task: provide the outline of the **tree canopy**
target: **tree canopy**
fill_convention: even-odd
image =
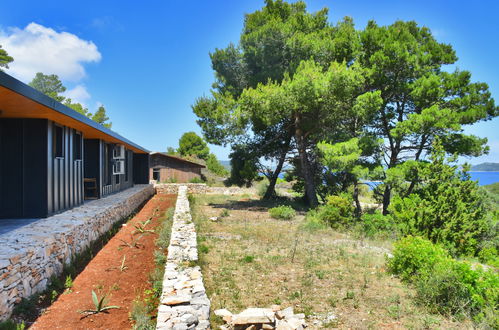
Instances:
[[[0,47],[0,71],[3,71],[3,68],[8,69],[8,64],[14,61],[14,59],[10,56],[8,54],[6,50],[2,48],[1,44]]]
[[[209,149],[207,144],[202,137],[198,136],[195,132],[185,132],[179,140],[179,148],[177,149],[178,153],[182,156],[194,156],[200,159],[207,160],[209,153]]]
[[[317,205],[317,187],[324,180],[319,177],[325,173],[319,161],[317,146],[319,142],[336,144],[355,138],[369,142],[361,146],[363,155],[379,160],[383,166],[377,179],[386,181],[376,191],[383,200],[383,210],[387,212],[394,186],[389,181],[390,170],[408,163],[416,166],[432,151],[432,141],[439,137],[446,152],[469,156],[477,156],[487,152],[486,139],[463,133],[463,126],[496,117],[499,112],[485,83],[473,82],[468,71],[446,71],[444,66],[456,63],[457,57],[451,45],[438,42],[427,27],[422,27],[413,21],[399,21],[387,26],[380,26],[372,20],[363,31],[355,29],[353,19],[347,17],[336,24],[329,24],[327,8],[310,14],[304,2],[289,3],[277,0],[267,0],[263,8],[246,16],[239,42],[224,49],[217,49],[210,55],[216,78],[210,96],[198,98],[192,108],[208,142],[222,145],[231,144],[250,151],[252,155],[245,160],[273,159],[292,162],[299,168],[306,198],[311,205]],[[398,188],[401,193],[410,195],[418,178],[414,171],[406,171],[409,185]],[[375,141],[384,141],[374,149]]]
[[[48,75],[38,72],[29,84],[32,87],[61,103],[100,124],[107,128],[111,128],[113,123],[109,122],[109,117],[106,115],[106,111],[103,105],[99,106],[98,110],[93,114],[85,107],[81,103],[73,102],[71,98],[67,98],[61,94],[67,90],[58,76],[54,74]]]
[[[52,98],[59,102],[63,102],[66,98],[60,94],[65,92],[66,88],[61,81],[58,76],[54,74],[46,75],[38,71],[33,79],[28,85],[32,87]]]

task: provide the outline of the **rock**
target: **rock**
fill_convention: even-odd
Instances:
[[[294,314],[293,308],[291,307],[289,307],[283,310],[279,311],[278,310],[275,314],[276,316],[279,320],[287,318],[291,318]]]
[[[276,330],[295,330],[294,328],[285,321],[283,320],[279,320],[276,325]]]
[[[214,222],[218,221],[218,217],[210,217],[209,219]]]
[[[291,326],[293,330],[294,329],[299,329],[299,330],[303,329],[303,321],[297,318],[293,317],[286,319],[287,324]]]
[[[270,309],[262,308],[248,308],[239,314],[233,315],[232,322],[235,325],[249,324],[260,323],[273,323],[275,320],[274,312]]]
[[[170,296],[164,297],[161,301],[162,304],[167,305],[177,305],[190,302],[191,297],[190,296],[186,296],[176,295],[174,296]]]
[[[189,314],[185,314],[182,316],[181,317],[182,322],[184,322],[188,325],[195,324],[193,323],[198,323],[198,317],[192,314],[188,313]]]
[[[222,317],[227,316],[231,316],[233,315],[229,310],[225,309],[217,309],[219,310],[215,310],[214,313],[217,316]]]

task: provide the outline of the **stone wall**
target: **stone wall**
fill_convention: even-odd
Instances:
[[[62,213],[43,219],[38,220],[28,225],[16,229],[0,236],[0,321],[8,318],[13,310],[14,304],[20,302],[21,298],[43,291],[46,287],[51,276],[60,274],[63,269],[64,264],[69,264],[75,255],[84,251],[88,246],[111,228],[114,223],[127,217],[137,209],[140,205],[154,194],[154,189],[152,185],[137,185],[124,191],[101,199],[88,202],[83,205]]]
[[[209,329],[210,302],[207,296],[203,283],[200,267],[193,265],[198,259],[196,234],[190,211],[187,195],[188,185],[175,185],[178,192],[177,202],[173,219],[172,230],[163,283],[162,294],[158,308],[157,329]],[[173,193],[169,191],[165,193]]]
[[[186,186],[188,193],[195,194],[211,194],[234,195],[251,194],[255,194],[256,192],[254,188],[228,187],[210,187],[203,183],[188,183],[184,184],[172,183],[155,183],[154,186],[156,189],[157,193],[172,194],[177,194],[179,186]]]

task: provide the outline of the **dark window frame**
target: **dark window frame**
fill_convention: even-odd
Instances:
[[[56,124],[54,124],[53,129],[53,157],[57,159],[64,159],[65,155],[64,127],[60,125]]]
[[[77,131],[74,131],[73,138],[73,160],[76,161],[81,161],[82,159],[82,153],[83,140],[82,133]]]

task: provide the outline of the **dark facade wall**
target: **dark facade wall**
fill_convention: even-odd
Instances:
[[[134,183],[139,184],[148,184],[149,182],[149,154],[134,154],[133,161],[133,169]]]
[[[100,196],[103,197],[116,192],[132,187],[134,183],[133,178],[133,160],[134,156],[132,151],[128,150],[125,151],[125,174],[115,175],[112,173],[113,161],[112,152],[115,145],[101,141],[100,144],[100,150],[102,162],[101,171],[102,183],[100,191]]]
[[[101,153],[101,140],[97,139],[84,139],[84,151],[85,149],[84,158],[84,177],[87,178],[96,180],[97,188],[97,197],[100,198],[101,197],[102,177],[101,169],[103,165],[102,166]]]
[[[0,218],[26,218],[47,216],[49,212],[47,204],[48,197],[47,184],[47,133],[48,121],[41,119],[0,119]]]
[[[177,182],[188,182],[195,178],[201,178],[201,167],[193,164],[172,158],[166,157],[160,154],[152,154],[151,157],[151,162],[150,167],[149,176],[152,181],[153,177],[153,169],[159,170],[160,174],[160,182],[165,182],[173,179]]]
[[[48,131],[46,143],[48,147],[48,176],[47,180],[48,184],[48,214],[57,213],[74,207],[82,204],[84,199],[83,190],[83,179],[84,175],[83,162],[84,148],[83,137],[81,133],[69,127],[61,126],[49,121],[48,124]],[[78,154],[82,157],[77,160],[77,152],[75,144],[76,134],[80,134],[81,140],[80,149]],[[56,142],[60,132],[62,140],[61,153],[57,154],[57,149]]]

